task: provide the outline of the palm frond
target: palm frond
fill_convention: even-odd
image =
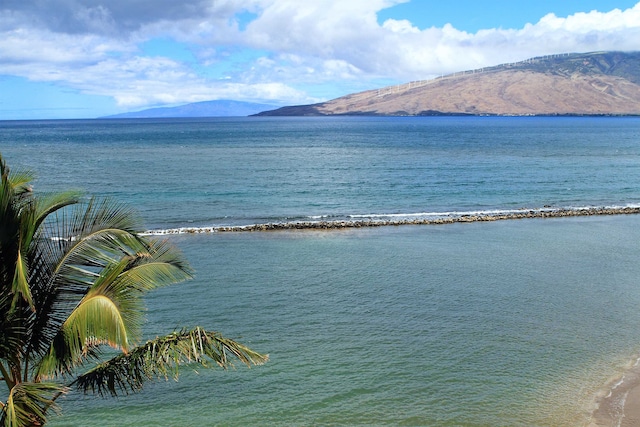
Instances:
[[[11,191],[15,197],[20,197],[31,192],[30,182],[34,179],[34,175],[31,171],[23,169],[15,170],[11,171],[0,153],[0,175],[6,183],[10,185]]]
[[[14,271],[14,276],[13,285],[11,291],[14,297],[12,303],[12,308],[16,309],[20,297],[27,302],[32,310],[35,310],[28,279],[28,269],[26,259],[20,250],[17,254],[16,265]]]
[[[14,193],[18,197],[22,197],[31,193],[32,189],[30,183],[34,178],[34,174],[27,170],[17,170],[19,171],[14,171],[9,175],[9,179],[11,183]]]
[[[183,281],[191,277],[188,271],[183,270],[182,266],[156,260],[154,254],[148,253],[143,253],[133,257],[124,257],[119,263],[108,266],[101,273],[78,306],[65,323],[64,328],[72,328],[74,336],[81,330],[87,331],[86,339],[90,339],[94,342],[106,343],[112,347],[128,351],[130,344],[138,341],[141,335],[141,328],[143,321],[144,307],[142,299],[143,293],[158,287]],[[90,324],[94,324],[93,329],[87,329]],[[101,309],[104,316],[99,318]],[[102,301],[98,306],[95,301]],[[86,311],[90,306],[92,311]]]
[[[103,199],[91,198],[81,209],[76,211],[76,215],[70,224],[74,227],[72,235],[82,235],[91,234],[94,230],[111,228],[126,231],[131,234],[136,235],[143,231],[140,219],[134,210],[127,205],[108,199]]]
[[[84,343],[90,340],[96,340],[103,341],[113,347],[127,349],[129,342],[128,333],[124,318],[121,311],[113,300],[104,295],[92,295],[84,300],[72,313],[64,324],[65,336],[72,337],[69,342],[70,346],[77,342],[81,343],[81,348],[74,349],[73,353],[80,353],[84,347]]]
[[[37,205],[41,214],[55,210],[54,215],[48,215],[43,224],[43,232],[39,234],[30,254],[31,279],[30,284],[37,311],[35,316],[28,322],[30,342],[26,353],[36,352],[41,358],[50,353],[53,341],[64,342],[60,337],[62,325],[84,297],[100,275],[108,266],[116,264],[124,257],[147,249],[145,242],[134,233],[136,221],[124,218],[132,211],[114,203],[102,203],[92,199],[88,202],[62,206],[73,201],[73,193],[66,193],[66,195],[53,196],[47,201]],[[128,229],[119,229],[120,225]],[[54,209],[63,207],[67,209]]]
[[[11,294],[16,286],[15,278],[16,256],[20,249],[20,213],[13,186],[9,176],[9,169],[0,155],[0,292],[3,294]],[[6,307],[7,310],[11,307]]]
[[[125,205],[106,200],[98,200],[93,198],[84,203],[78,203],[68,209],[63,209],[48,217],[44,227],[45,233],[41,236],[53,242],[50,249],[60,265],[94,265],[99,267],[118,260],[123,254],[132,255],[146,248],[138,234],[142,231],[141,222],[133,210]]]
[[[113,347],[127,349],[129,345],[129,333],[120,310],[111,299],[103,295],[95,295],[83,299],[82,303],[74,310],[54,339],[48,353],[38,362],[36,375],[37,379],[54,377],[61,373],[70,373],[74,367],[81,364],[83,360],[90,352],[89,348],[102,344],[107,344]]]
[[[15,307],[20,297],[29,304],[30,308],[35,311],[33,303],[29,281],[29,276],[28,253],[37,229],[35,222],[36,211],[34,200],[32,197],[28,202],[24,202],[17,212],[18,214],[17,221],[19,224],[17,240],[18,247],[15,255],[16,259],[15,261],[14,278],[12,290],[14,297],[13,304]]]
[[[131,263],[120,273],[116,279],[108,283],[108,286],[120,292],[127,290],[135,290],[139,292],[143,292],[184,281],[192,278],[191,268],[182,258],[180,253],[173,247],[172,254],[175,258],[171,259],[152,253],[147,253],[139,254],[135,257],[130,257]]]
[[[0,419],[0,424],[4,427],[23,427],[39,425],[44,425],[47,421],[45,412],[50,408],[57,409],[54,402],[56,397],[62,393],[65,393],[68,389],[57,384],[49,383],[34,383],[24,382],[16,385],[11,389],[6,403],[2,411],[2,415]]]
[[[13,312],[0,315],[0,360],[11,360],[16,357],[21,356],[25,341],[24,343],[26,329],[19,315],[15,311]],[[9,295],[0,295],[0,299],[10,300],[11,299]],[[9,307],[10,303],[8,304],[2,304],[3,307]]]
[[[92,392],[102,396],[108,394],[115,396],[141,390],[145,381],[160,378],[177,377],[179,365],[196,363],[204,367],[211,367],[216,365],[225,369],[234,365],[230,358],[235,358],[247,366],[264,364],[269,356],[260,354],[239,343],[224,337],[216,332],[210,332],[198,327],[192,330],[185,330],[152,340],[132,350],[127,354],[123,354],[101,364],[76,379],[75,386],[87,393]]]
[[[102,344],[127,351],[132,343],[136,342],[140,339],[144,312],[142,293],[159,286],[178,282],[190,278],[189,267],[175,248],[160,244],[161,250],[157,251],[158,246],[150,244],[151,252],[140,253],[135,256],[125,256],[119,261],[103,268],[80,302],[65,319],[51,342],[51,346],[38,364],[36,378],[52,377],[63,372],[70,372],[74,366],[81,364],[93,347]]]
[[[77,191],[67,191],[63,192],[51,193],[44,196],[41,196],[36,199],[35,222],[34,223],[37,230],[46,219],[49,215],[68,206],[79,203],[82,193]]]

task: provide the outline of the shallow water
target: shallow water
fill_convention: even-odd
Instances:
[[[391,425],[537,426],[580,425],[587,421],[594,393],[640,351],[638,268],[636,249],[640,231],[640,216],[515,221],[486,224],[462,224],[330,232],[286,232],[251,234],[183,236],[171,239],[183,248],[199,274],[196,281],[156,291],[149,299],[148,332],[159,333],[173,327],[198,324],[221,331],[271,355],[271,362],[259,368],[184,375],[178,383],[154,384],[145,393],[113,401],[77,403],[71,396],[59,425],[133,425],[138,423],[172,425]]]

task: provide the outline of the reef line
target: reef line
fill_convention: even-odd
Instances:
[[[231,226],[188,227],[165,230],[151,230],[145,233],[151,235],[186,234],[192,234],[226,232],[255,232],[289,230],[328,230],[354,228],[375,227],[410,225],[438,225],[445,224],[509,220],[533,218],[550,218],[611,215],[627,215],[640,213],[640,207],[588,207],[586,208],[525,210],[512,212],[447,215],[440,217],[389,220],[365,220],[303,221],[280,222]]]

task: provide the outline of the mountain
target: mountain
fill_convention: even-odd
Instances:
[[[349,95],[318,104],[285,107],[260,113],[267,116],[356,115],[419,116],[432,115],[640,115],[640,52],[596,52],[583,54],[564,54],[539,57],[520,62],[456,73],[429,80],[419,81]]]
[[[264,104],[227,100],[215,100],[211,101],[198,102],[174,107],[165,107],[148,109],[136,112],[123,113],[104,117],[102,118],[172,118],[195,117],[214,117],[247,116],[256,114],[266,110],[271,110],[279,106],[271,104]]]

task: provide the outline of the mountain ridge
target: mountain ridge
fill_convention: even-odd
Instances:
[[[351,94],[322,103],[283,107],[258,113],[259,116],[315,116],[338,115],[413,116],[444,115],[513,115],[517,116],[538,115],[640,115],[640,52],[592,52],[588,53],[570,53],[538,57],[519,62],[460,72],[428,80],[417,81]]]

